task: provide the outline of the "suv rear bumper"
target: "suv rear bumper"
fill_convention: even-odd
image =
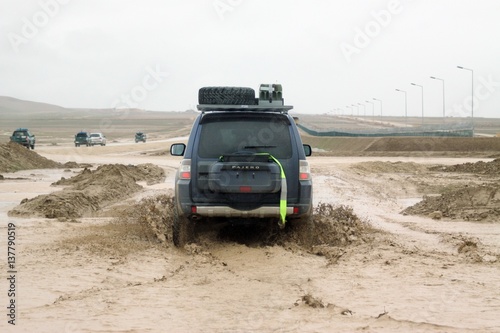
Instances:
[[[257,208],[249,210],[241,210],[233,208],[227,205],[222,205],[219,203],[209,203],[193,202],[190,196],[190,189],[189,191],[190,182],[185,180],[178,180],[176,184],[176,203],[180,213],[185,216],[190,218],[194,217],[211,218],[215,217],[226,218],[280,218],[280,208],[278,203],[271,205],[267,204]],[[293,219],[306,217],[312,214],[312,185],[311,181],[301,181],[301,198],[299,202],[288,202],[286,213],[287,219]]]
[[[196,214],[203,217],[223,217],[232,218],[236,217],[243,218],[261,218],[280,217],[280,211],[279,207],[275,206],[264,206],[251,210],[239,210],[226,206],[196,206]],[[287,207],[286,214],[289,215],[293,214],[293,207]]]

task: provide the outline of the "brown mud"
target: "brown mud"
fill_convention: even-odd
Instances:
[[[149,154],[152,142],[139,146],[126,144],[77,150],[72,147],[40,147],[36,152],[62,165],[75,155],[79,161],[70,169],[41,169],[3,173],[5,179],[0,181],[1,213],[5,221],[17,225],[19,323],[14,329],[4,321],[0,322],[1,332],[333,332],[498,332],[500,301],[498,271],[500,263],[500,232],[494,216],[478,221],[459,214],[434,219],[425,212],[414,215],[399,213],[410,207],[426,201],[421,198],[450,195],[446,204],[453,212],[465,211],[481,215],[485,207],[477,204],[495,189],[499,176],[494,172],[482,173],[480,165],[494,162],[489,158],[407,157],[336,157],[314,156],[310,158],[314,181],[315,211],[310,228],[300,229],[290,224],[283,231],[227,228],[212,232],[200,229],[195,243],[180,249],[174,247],[171,239],[173,176],[180,159]],[[448,172],[446,168],[472,163],[478,172]],[[498,193],[489,200],[488,209],[496,209]],[[477,198],[471,206],[464,188],[477,189],[467,195]],[[11,213],[30,202],[34,205],[21,209],[23,218]],[[100,193],[98,202],[78,195],[84,192],[88,197]],[[37,197],[54,201],[35,204]],[[84,170],[83,163],[96,166]],[[4,260],[0,269],[8,271]],[[18,206],[24,197],[29,200]]]

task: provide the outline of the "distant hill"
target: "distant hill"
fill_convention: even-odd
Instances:
[[[52,118],[95,118],[123,116],[125,114],[130,117],[140,116],[147,112],[156,112],[154,111],[147,111],[139,109],[101,109],[79,108],[66,108],[56,105],[39,102],[28,101],[6,96],[0,96],[0,120],[10,120],[32,118],[32,117],[41,118],[51,117]]]
[[[20,127],[28,128],[37,136],[37,145],[72,143],[74,134],[81,130],[104,132],[110,142],[119,138],[133,138],[136,131],[145,131],[150,139],[163,138],[171,133],[175,135],[187,135],[196,114],[194,111],[174,112],[149,111],[138,109],[110,109],[70,108],[65,108],[57,105],[23,100],[11,97],[0,96],[0,143],[8,142],[13,130]]]
[[[62,107],[55,105],[44,103],[28,101],[5,96],[0,96],[0,109],[1,117],[7,116],[9,117],[16,116],[20,116],[20,113],[22,113],[22,117],[26,117],[27,115],[31,115],[43,113],[57,113],[61,112],[66,109]]]

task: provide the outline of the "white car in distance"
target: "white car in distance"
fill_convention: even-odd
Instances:
[[[106,144],[106,137],[101,133],[91,133],[90,136],[90,144],[91,146],[98,145],[105,146]]]

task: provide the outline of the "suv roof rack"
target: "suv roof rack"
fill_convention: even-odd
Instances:
[[[221,105],[205,104],[196,105],[198,110],[204,112],[229,111],[241,111],[245,112],[248,111],[252,111],[273,112],[286,113],[293,108],[293,106],[287,105]]]

